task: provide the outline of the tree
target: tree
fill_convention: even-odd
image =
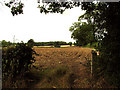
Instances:
[[[96,26],[95,30],[97,34],[98,39],[101,40],[100,43],[100,47],[97,49],[100,51],[100,55],[98,56],[97,57],[97,62],[101,72],[101,75],[104,76],[107,81],[113,85],[117,86],[118,88],[120,85],[120,71],[119,73],[120,68],[119,64],[120,62],[119,57],[120,59],[120,34],[120,27],[119,23],[120,17],[120,9],[119,11],[120,6],[120,2],[116,3],[109,3],[111,2],[105,3],[100,3],[102,2],[96,3],[97,4],[90,2],[92,3],[82,3],[82,9],[87,11],[87,12],[78,19],[86,19],[90,22],[88,23],[92,23],[92,18],[93,20],[93,22]]]
[[[54,47],[60,47],[60,45],[58,41],[55,41],[54,43]]]
[[[1,41],[2,47],[6,47],[12,45],[12,44],[9,40],[8,42],[4,40]]]
[[[15,16],[13,15],[23,14],[23,9],[24,5],[21,1],[21,0],[20,1],[16,0],[10,0],[9,2],[5,2],[5,5],[11,9],[11,12],[13,16]]]
[[[34,45],[34,41],[35,40],[31,39],[30,40],[29,39],[27,43],[29,47],[33,47]]]
[[[92,44],[92,42],[95,42],[94,34],[92,25],[90,24],[85,23],[87,22],[76,22],[72,24],[74,25],[69,28],[71,29],[69,29],[72,33],[71,37],[76,40],[76,42],[78,46],[85,45],[89,43]]]
[[[46,13],[44,14],[51,13],[61,13],[62,14],[66,9],[70,9],[77,6],[80,6],[80,2],[69,2],[71,1],[64,2],[66,1],[60,2],[60,0],[57,0],[57,2],[48,2],[46,1],[45,3],[45,0],[42,0],[41,1],[43,1],[42,4],[44,5],[40,5],[40,1],[38,0],[38,8],[40,9],[40,13]],[[11,9],[11,12],[13,16],[20,14],[23,14],[23,9],[24,5],[23,1],[22,3],[21,0],[10,0],[9,2],[5,2],[5,5]]]
[[[72,46],[72,42],[67,43],[71,46]]]

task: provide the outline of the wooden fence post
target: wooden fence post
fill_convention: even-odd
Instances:
[[[92,54],[91,67],[91,76],[95,75],[94,74],[94,61],[97,55],[97,52],[93,50],[92,49]]]

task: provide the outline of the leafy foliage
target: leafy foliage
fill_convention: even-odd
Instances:
[[[93,22],[96,25],[95,31],[97,32],[97,36],[100,41],[100,45],[98,49],[100,51],[100,55],[95,57],[97,60],[96,61],[98,64],[96,69],[99,68],[101,72],[100,74],[105,77],[106,80],[113,85],[119,87],[120,83],[119,84],[120,76],[119,70],[120,68],[119,64],[120,62],[119,60],[120,56],[120,40],[119,42],[120,37],[119,33],[120,33],[119,29],[120,29],[119,21],[120,19],[120,9],[119,11],[120,6],[120,2],[116,3],[96,3],[98,4],[90,3],[82,3],[82,9],[87,11],[86,12],[82,17],[81,15],[80,19],[84,19],[86,18],[89,22],[90,24],[92,21],[91,21],[93,18]]]
[[[72,42],[67,43],[71,46],[72,46]]]
[[[34,42],[34,45],[37,46],[46,46],[55,45],[57,43],[59,45],[68,45],[69,43],[62,41],[51,41],[49,42]]]
[[[92,44],[92,42],[95,42],[94,34],[93,30],[93,26],[90,24],[85,23],[87,22],[76,22],[72,24],[74,25],[69,28],[71,29],[69,29],[72,33],[71,37],[76,40],[76,44],[79,46],[81,46],[82,44],[82,46],[87,44],[90,43]]]
[[[12,44],[9,40],[8,42],[4,40],[1,41],[2,47],[6,47],[12,45]]]
[[[54,45],[54,47],[60,47],[59,42],[55,42]]]
[[[3,72],[2,70],[3,81],[7,80],[7,79],[9,76],[13,78],[11,79],[13,79],[18,75],[26,71],[28,71],[31,66],[34,61],[35,63],[35,60],[33,56],[34,53],[35,55],[35,52],[29,47],[25,45],[27,44],[21,43],[17,43],[16,46],[11,46],[3,48],[2,53],[2,60],[3,58],[2,63],[2,68]]]
[[[59,1],[55,2],[42,2],[42,6],[40,3],[40,0],[38,0],[38,8],[40,9],[40,13],[46,13],[44,14],[51,13],[61,13],[61,14],[67,9],[71,9],[71,8],[80,6],[80,2],[70,2],[72,1],[63,2]],[[23,11],[24,3],[21,2],[21,0],[10,0],[10,1],[5,3],[5,5],[11,9],[11,12],[13,16],[20,14],[23,14]]]
[[[56,2],[44,2],[44,3],[41,7],[39,4],[38,8],[40,8],[40,12],[43,13],[44,11],[45,14],[50,13],[61,13],[62,14],[66,9],[70,9],[76,6],[79,6],[80,4],[80,2],[70,2],[72,1],[62,2],[58,1]]]
[[[31,39],[30,40],[29,39],[27,43],[28,45],[28,46],[32,48],[34,45],[34,41],[35,40]]]
[[[11,0],[8,2],[4,4],[11,9],[11,12],[14,17],[14,15],[23,14],[23,9],[24,5],[21,1],[15,0]]]

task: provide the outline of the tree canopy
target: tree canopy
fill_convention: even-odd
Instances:
[[[22,14],[23,14],[23,11],[24,3],[20,2],[22,1],[14,0],[10,0],[9,2],[5,2],[5,5],[11,9],[11,12],[13,16],[15,15]]]
[[[119,62],[120,54],[120,35],[120,27],[119,23],[120,17],[120,9],[119,11],[120,6],[120,2],[116,2],[112,3],[109,2],[105,3],[100,3],[102,2],[96,3],[97,4],[90,2],[92,3],[83,3],[82,5],[82,9],[87,11],[86,12],[84,15],[83,15],[78,18],[81,19],[87,19],[89,23],[93,23],[97,26],[95,26],[95,30],[97,33],[99,39],[100,37],[101,41],[101,45],[98,49],[100,52],[100,56],[98,56],[98,60],[99,66],[101,69],[102,74],[105,78],[107,80],[113,85],[119,87],[120,83],[119,84],[120,76],[120,71],[119,73],[120,65],[119,67],[120,60]]]
[[[92,44],[92,42],[95,42],[94,34],[93,29],[93,25],[89,24],[88,24],[85,22],[76,22],[72,24],[74,25],[69,28],[71,29],[69,29],[72,33],[71,37],[76,40],[76,42],[78,46],[85,45],[89,43]]]
[[[38,0],[37,4],[38,2],[38,7],[35,7],[40,9],[40,13],[46,13],[44,14],[51,13],[61,13],[61,14],[67,9],[71,9],[71,8],[80,6],[80,2],[76,2],[66,1],[68,2],[64,1],[62,2],[59,0],[56,2],[52,1],[54,2],[50,1],[49,2],[46,0],[47,1],[43,0]],[[23,9],[24,5],[23,1],[22,3],[21,0],[11,0],[8,2],[4,2],[6,6],[10,8],[11,10],[12,15],[14,16],[19,14],[23,14]],[[43,1],[42,4],[41,6],[41,1]]]

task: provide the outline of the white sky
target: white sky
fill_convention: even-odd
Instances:
[[[26,2],[24,2],[25,6],[23,10],[24,10],[24,14],[23,15],[13,16],[12,15],[9,8],[1,5],[0,3],[0,32],[1,30],[0,38],[0,42],[1,40],[12,41],[13,43],[13,36],[15,35],[16,42],[18,42],[22,41],[26,42],[30,39],[32,39],[36,42],[43,42],[54,41],[58,41],[75,42],[73,41],[75,40],[71,39],[71,31],[70,33],[69,29],[72,24],[73,23],[78,21],[78,17],[84,13],[84,11],[81,11],[80,7],[67,10],[62,14],[50,14],[44,15],[46,14],[41,14],[39,9],[37,7],[37,2],[34,0],[26,0]]]

